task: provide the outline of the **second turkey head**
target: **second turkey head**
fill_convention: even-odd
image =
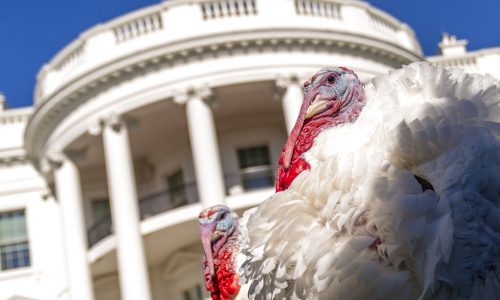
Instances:
[[[305,160],[301,155],[312,147],[314,140],[322,130],[341,124],[355,122],[366,102],[363,86],[355,73],[345,67],[329,67],[321,70],[310,79],[304,83],[304,97],[297,120],[283,149],[280,158],[276,184],[276,191],[285,190],[302,171],[311,168]]]
[[[237,242],[238,234],[238,218],[236,214],[226,206],[222,205],[216,205],[203,210],[200,214],[198,219],[201,231],[201,237],[205,255],[204,264],[204,269],[205,283],[206,287],[212,294],[212,299],[226,299],[228,295],[233,295],[238,293],[239,289],[239,276],[236,271],[236,257],[239,251],[239,246]]]

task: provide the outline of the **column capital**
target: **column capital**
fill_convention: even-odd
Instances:
[[[275,83],[274,100],[278,100],[282,98],[284,94],[291,85],[296,85],[302,88],[302,83],[305,76],[300,76],[294,73],[290,73],[292,74],[278,74],[275,79]]]
[[[60,168],[65,162],[69,161],[73,162],[85,160],[86,156],[87,149],[85,148],[79,150],[68,150],[64,151],[60,150],[56,150],[48,152],[41,160],[41,168],[43,173],[48,173],[56,170]]]
[[[108,126],[114,130],[118,131],[125,126],[129,128],[133,128],[137,127],[138,123],[136,119],[131,118],[124,116],[120,114],[113,113],[105,117],[103,117],[96,120],[88,127],[87,131],[90,135],[97,136],[101,135],[104,128]]]
[[[41,161],[41,168],[43,173],[48,173],[55,170],[59,169],[67,158],[65,154],[61,151],[51,151],[44,156]]]
[[[213,100],[214,96],[213,91],[209,86],[205,85],[203,86],[186,88],[186,89],[175,92],[175,95],[173,99],[174,103],[184,105],[190,100],[194,98],[198,98],[205,101],[210,104]]]
[[[93,136],[97,136],[101,135],[104,125],[104,120],[102,119],[97,119],[91,124],[87,130],[88,134],[92,135]]]
[[[295,73],[292,73],[288,74],[278,74],[276,77],[275,81],[276,87],[283,89],[287,89],[289,85],[294,84],[302,85],[302,82],[305,81],[304,78],[306,76],[302,76]]]
[[[293,128],[297,119],[302,104],[303,98],[303,87],[301,83],[301,78],[296,74],[291,74],[286,76],[278,76],[276,79],[276,87],[274,95],[275,100],[281,100],[287,131],[289,134]]]
[[[104,126],[108,126],[109,127],[115,131],[119,131],[125,126],[127,126],[127,123],[123,116],[118,114],[111,114],[111,115],[107,117],[104,121]]]

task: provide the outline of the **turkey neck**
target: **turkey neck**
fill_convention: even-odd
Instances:
[[[286,154],[289,141],[285,144],[279,160],[279,167],[277,173],[276,188],[276,192],[286,190],[293,181],[302,171],[310,169],[309,163],[301,156],[312,147],[316,138],[323,130],[334,127],[341,124],[355,122],[366,103],[365,93],[363,89],[352,89],[348,96],[349,101],[340,108],[334,106],[328,110],[304,121],[303,125],[293,145],[293,150],[290,161],[290,167],[286,169]]]
[[[320,134],[319,133],[325,129],[333,127],[336,125],[335,118],[331,117],[325,117],[323,118],[306,120],[302,130],[298,137],[296,142],[294,146],[294,151],[292,157],[292,164],[305,152],[309,150],[312,146],[316,137]]]
[[[305,121],[301,131],[296,140],[294,146],[293,144],[294,149],[292,154],[290,168],[286,169],[284,165],[285,151],[283,150],[280,156],[279,163],[279,167],[277,173],[276,187],[276,192],[286,190],[293,181],[302,171],[310,169],[310,165],[302,156],[303,153],[309,150],[312,146],[316,137],[317,137],[322,130],[335,126],[337,124],[334,117],[328,116],[330,117],[315,118],[309,119]]]
[[[238,235],[238,228],[231,233],[231,234],[223,245],[221,245],[219,249],[215,248],[213,250],[215,255],[214,259],[215,275],[212,293],[212,299],[217,300],[229,300],[238,294],[240,288],[239,283],[240,276],[237,272],[237,265],[236,258],[239,252]]]

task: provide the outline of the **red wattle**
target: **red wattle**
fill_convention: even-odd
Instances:
[[[281,165],[278,171],[278,176],[279,180],[276,181],[276,192],[286,190],[290,186],[293,181],[302,171],[310,169],[310,164],[301,157],[300,157],[294,161],[291,166],[289,170],[285,170]]]
[[[214,300],[231,300],[238,294],[240,289],[239,282],[240,276],[236,272],[236,266],[234,254],[236,252],[230,247],[223,247],[219,252],[216,259],[214,261],[216,272],[215,276],[209,280],[205,277],[206,288],[211,292],[211,298]]]
[[[294,150],[292,156],[292,162],[290,167],[287,171],[283,165],[283,158],[284,152],[283,150],[279,160],[279,166],[277,174],[276,187],[276,192],[286,190],[297,176],[303,171],[311,168],[308,162],[303,158],[302,154],[307,151],[313,146],[314,140],[324,128],[332,126],[332,118],[323,118],[318,120],[306,120],[304,125],[298,137],[294,146]]]

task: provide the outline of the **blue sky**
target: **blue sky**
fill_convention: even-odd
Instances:
[[[0,1],[0,90],[6,95],[9,107],[18,107],[31,105],[33,92],[37,73],[43,64],[48,61],[62,48],[86,29],[94,25],[138,8],[161,2],[158,0],[9,0]],[[469,50],[491,47],[500,47],[500,0],[478,0],[474,1],[434,0],[407,1],[399,0],[369,0],[371,4],[382,9],[408,24],[414,29],[426,55],[435,55],[441,32],[445,31],[469,40]]]

